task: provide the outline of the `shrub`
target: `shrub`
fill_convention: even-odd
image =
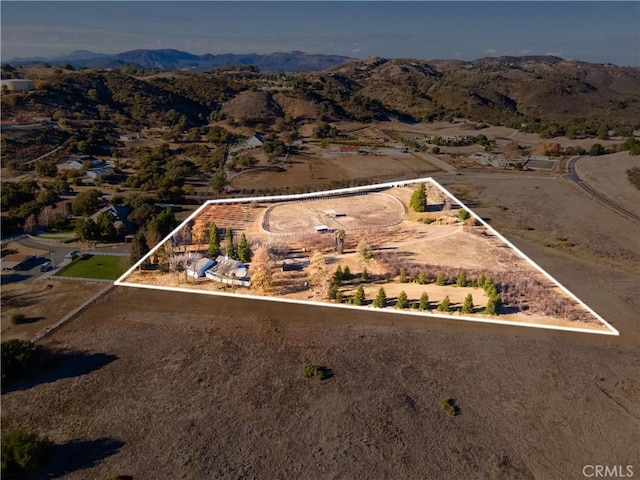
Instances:
[[[425,272],[421,270],[418,275],[416,282],[419,284],[425,284],[426,282],[426,276]]]
[[[33,370],[37,364],[40,354],[40,348],[29,341],[13,339],[1,343],[1,359],[2,363],[1,384],[4,386],[14,381],[27,377]]]
[[[21,313],[17,313],[12,315],[10,320],[13,325],[17,325],[20,324],[25,323],[26,319],[27,319],[26,315],[25,315]]]
[[[458,219],[463,222],[470,218],[470,213],[465,209],[460,209],[457,214]]]
[[[360,306],[364,305],[365,301],[365,297],[364,288],[360,285],[351,299],[350,303],[354,305]]]
[[[28,471],[35,469],[42,465],[50,456],[52,444],[48,440],[37,435],[28,433],[24,429],[18,427],[7,430],[1,435],[1,472],[3,477],[12,478],[18,478]]]
[[[446,398],[442,397],[438,402],[440,407],[447,415],[451,416],[455,416],[459,414],[459,408],[456,404],[455,399],[450,398]]]
[[[437,275],[435,283],[439,286],[443,286],[446,285],[446,276],[444,272],[439,272]]]
[[[467,280],[466,273],[463,269],[459,274],[457,278],[457,283],[456,281],[457,286],[462,287],[468,286],[467,285]]]
[[[350,280],[352,276],[349,266],[348,265],[344,267],[342,276],[343,280]]]
[[[327,369],[325,367],[313,365],[312,364],[308,364],[303,367],[304,378],[313,378],[313,377],[317,378],[321,381],[327,379],[328,377]]]

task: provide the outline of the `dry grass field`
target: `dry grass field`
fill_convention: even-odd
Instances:
[[[49,347],[88,360],[82,370],[65,357],[45,375],[3,391],[2,425],[18,424],[45,435],[60,445],[54,462],[33,478],[98,479],[117,474],[145,478],[453,479],[582,479],[585,464],[633,465],[636,472],[640,467],[640,393],[638,268],[638,227],[614,214],[564,181],[463,175],[438,178],[534,260],[620,330],[619,337],[476,324],[358,311],[118,287],[42,342]],[[301,368],[309,363],[328,367],[333,375],[328,380],[304,379]],[[461,411],[451,418],[437,405],[440,398],[454,398]]]

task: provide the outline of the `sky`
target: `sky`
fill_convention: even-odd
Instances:
[[[581,1],[563,2],[459,1],[437,2],[421,1],[335,2],[287,1],[283,2],[145,1],[134,2],[114,1],[1,1],[0,5],[0,59],[4,62],[16,57],[50,57],[67,54],[75,50],[88,50],[100,53],[117,53],[130,50],[171,48],[196,54],[249,53],[268,53],[298,50],[308,53],[338,54],[356,58],[376,57],[471,60],[487,56],[551,54],[584,61],[640,66],[640,2],[585,2]]]

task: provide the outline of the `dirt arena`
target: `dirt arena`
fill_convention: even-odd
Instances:
[[[406,214],[405,208],[401,202],[393,196],[382,193],[368,193],[370,194],[288,203],[274,206],[268,212],[268,222],[266,230],[270,233],[281,234],[307,234],[315,232],[315,226],[324,225],[331,229],[344,229],[348,232],[355,230],[389,226],[400,223]]]

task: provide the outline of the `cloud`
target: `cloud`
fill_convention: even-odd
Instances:
[[[352,53],[358,53],[362,50],[359,48],[354,48],[356,49],[352,49],[351,52]]]
[[[548,53],[547,51],[544,55],[560,57],[562,56],[562,52],[556,51],[557,52],[550,51]]]
[[[525,50],[521,50],[520,53],[522,55],[528,55],[532,53],[533,53],[533,51],[528,49],[523,49]]]
[[[483,53],[488,54],[494,54],[498,51],[494,49],[487,49],[483,51]]]

